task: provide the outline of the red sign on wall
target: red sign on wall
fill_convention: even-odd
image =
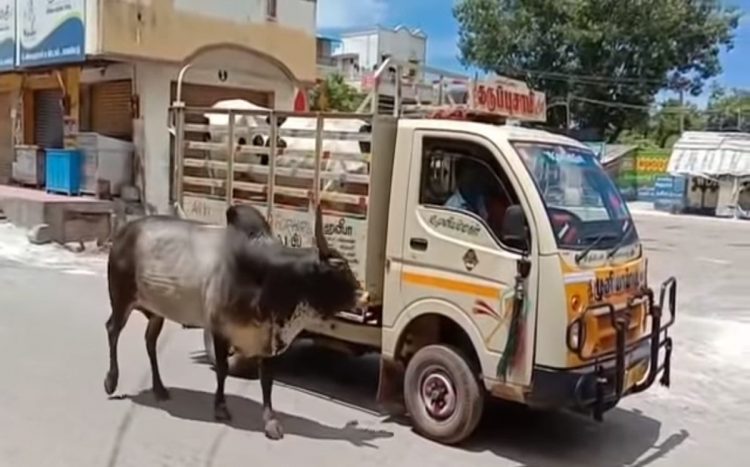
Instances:
[[[294,104],[294,112],[304,112],[308,110],[308,102],[306,93],[304,89],[299,89],[295,97]]]

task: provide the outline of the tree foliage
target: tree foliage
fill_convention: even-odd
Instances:
[[[731,48],[740,15],[736,10],[723,7],[719,0],[673,0],[667,1],[637,0],[462,0],[453,8],[460,27],[459,46],[463,63],[491,72],[526,80],[533,86],[546,92],[549,100],[565,97],[569,94],[610,103],[606,105],[574,100],[571,104],[572,121],[580,128],[595,128],[601,138],[616,139],[623,129],[643,124],[648,118],[647,110],[618,106],[623,103],[639,106],[650,106],[659,90],[679,87],[694,95],[700,95],[706,80],[721,73],[719,54],[722,47]],[[549,111],[548,119],[551,125],[563,126],[566,110],[561,107]]]
[[[719,131],[737,131],[750,132],[750,90],[733,88],[731,89],[726,89],[718,85],[714,85],[711,90],[706,110],[707,118],[707,129]]]
[[[696,105],[691,103],[687,103],[681,106],[679,99],[668,99],[662,102],[660,108],[649,120],[649,133],[659,148],[668,148],[672,146],[680,136],[681,118],[684,131],[696,131],[705,129],[705,118]]]
[[[354,112],[364,99],[364,95],[360,93],[353,87],[347,83],[342,75],[338,74],[330,74],[312,90],[310,94],[311,99],[311,110],[320,111],[329,111]]]
[[[680,136],[681,124],[679,120],[683,120],[682,124],[684,131],[697,131],[704,130],[706,126],[705,116],[695,104],[689,102],[681,107],[679,99],[670,98],[660,104],[658,110],[654,111],[649,117],[640,124],[621,133],[618,142],[625,144],[636,144],[643,147],[670,148]]]

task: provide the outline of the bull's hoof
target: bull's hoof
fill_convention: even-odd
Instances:
[[[280,423],[277,419],[271,419],[266,422],[265,427],[265,433],[266,437],[272,440],[281,440],[284,436],[282,425]]]
[[[214,417],[216,421],[223,422],[229,422],[232,418],[230,413],[225,405],[217,405],[214,410]]]
[[[156,400],[162,402],[160,401],[165,401],[169,400],[171,397],[169,391],[163,386],[158,387],[156,386],[152,388],[152,391]]]
[[[116,373],[108,372],[105,378],[104,383],[104,387],[106,394],[111,396],[115,391],[117,387],[118,381],[118,374]]]

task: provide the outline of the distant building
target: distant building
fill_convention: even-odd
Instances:
[[[318,36],[318,66],[319,78],[334,72],[340,73],[354,86],[360,88],[363,80],[388,58],[392,58],[403,63],[408,63],[413,65],[411,69],[404,70],[405,74],[410,75],[417,80],[421,79],[419,70],[426,65],[427,37],[423,31],[402,26],[391,28],[380,26],[373,29],[343,33],[339,40]]]

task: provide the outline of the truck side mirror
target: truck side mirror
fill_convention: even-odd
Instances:
[[[526,252],[530,249],[528,241],[528,227],[523,208],[519,204],[515,204],[508,207],[505,211],[502,224],[501,241],[509,246]]]

